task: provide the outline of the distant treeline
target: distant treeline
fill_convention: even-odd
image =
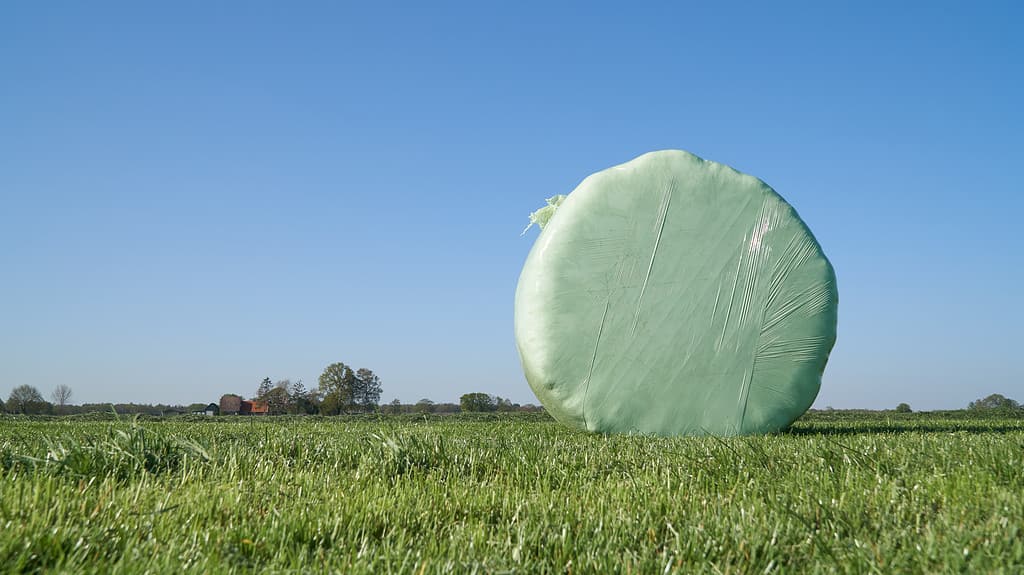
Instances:
[[[544,407],[533,404],[519,404],[502,397],[479,392],[461,395],[459,403],[437,402],[424,398],[414,403],[404,403],[397,399],[379,406],[380,380],[368,369],[352,370],[339,363],[328,367],[319,387],[307,391],[300,381],[283,380],[273,384],[269,378],[263,379],[253,400],[244,400],[240,394],[225,394],[216,402],[181,405],[129,403],[93,403],[73,404],[68,401],[72,394],[71,387],[59,385],[50,395],[53,402],[47,401],[37,389],[28,385],[15,386],[5,402],[0,398],[0,413],[31,415],[52,415],[69,416],[93,413],[103,413],[123,415],[171,416],[191,414],[208,416],[245,414],[258,415],[350,415],[359,413],[385,415],[479,413],[505,412],[544,413]],[[982,413],[999,414],[1012,417],[1024,417],[1024,407],[1017,401],[999,394],[993,394],[969,403],[966,409],[922,412],[947,418],[974,417]],[[889,410],[842,409],[810,409],[802,419],[825,419],[862,418],[873,414],[887,417],[913,415],[914,411],[908,403],[901,403]],[[328,376],[337,370],[337,382],[331,383]],[[249,410],[240,409],[242,403],[249,404]]]
[[[172,416],[190,414],[205,414],[210,403],[196,403],[184,405],[125,403],[86,403],[78,405],[70,404],[59,406],[49,402],[41,401],[23,407],[27,408],[7,412],[12,414],[45,415],[78,415],[94,413],[102,413],[124,415]],[[446,402],[436,403],[426,400],[413,404],[408,404],[392,402],[382,406],[376,406],[368,412],[388,415],[405,414],[452,414],[465,412],[459,404]],[[490,409],[480,409],[472,411],[486,411],[544,413],[543,407],[532,404],[521,405],[508,402]],[[0,414],[5,412],[0,408]]]
[[[953,420],[967,420],[981,418],[1024,418],[1024,408],[967,408],[954,410],[916,411],[910,412],[898,411],[894,409],[884,410],[850,409],[810,409],[799,419],[802,421],[836,422],[851,421],[864,421],[907,420],[937,418]]]
[[[918,421],[926,422],[936,419],[968,422],[972,420],[1003,419],[1024,419],[1024,408],[1012,409],[966,409],[911,412],[900,412],[893,409],[885,410],[851,409],[810,409],[798,421],[818,424],[875,423]],[[398,421],[420,421],[424,418],[434,419],[452,417],[489,420],[520,417],[550,419],[543,407],[530,404],[482,412],[463,411],[457,403],[436,403],[432,411],[427,411],[419,404],[387,404],[374,411],[339,414],[344,418],[353,420],[386,418]],[[73,419],[106,420],[121,416],[141,416],[145,418],[186,418],[198,420],[243,420],[248,418],[232,416],[210,418],[200,408],[206,405],[197,404],[193,406],[134,404],[85,404],[66,407],[62,410],[50,409],[31,412],[24,415],[46,419],[57,417],[69,417]],[[272,417],[280,420],[331,417],[319,414],[281,414]]]
[[[199,412],[206,408],[207,404],[178,405],[122,403],[113,404],[109,403],[86,403],[78,405],[70,404],[59,406],[49,402],[38,402],[16,411],[10,409],[8,413],[19,413],[43,415],[75,415],[100,412],[128,415],[140,414],[158,416],[178,415]]]

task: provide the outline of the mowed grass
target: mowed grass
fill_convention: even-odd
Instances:
[[[914,414],[907,416],[810,416],[782,435],[732,438],[663,438],[594,435],[573,431],[541,417],[257,419],[227,418],[145,422],[0,419],[0,570],[7,572],[138,573],[222,572],[467,573],[1024,573],[1024,420]]]

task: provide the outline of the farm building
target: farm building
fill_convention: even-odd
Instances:
[[[244,400],[242,397],[235,394],[226,394],[220,399],[219,410],[220,415],[269,415],[269,406],[265,401],[253,400]],[[211,406],[216,407],[213,403]]]
[[[226,394],[221,397],[220,401],[219,410],[221,415],[238,415],[241,408],[242,397],[235,394]]]
[[[240,403],[239,415],[269,415],[269,407],[267,403],[263,401],[253,400],[242,400]]]

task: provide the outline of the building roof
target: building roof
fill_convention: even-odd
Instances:
[[[266,402],[257,400],[243,400],[242,399],[239,412],[243,414],[265,414],[269,413],[269,407]]]

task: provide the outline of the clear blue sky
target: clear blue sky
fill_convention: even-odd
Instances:
[[[1021,224],[1024,207],[1024,11],[1020,2],[860,2],[468,3],[56,2],[11,1],[0,5],[0,397],[19,384],[33,384],[46,395],[61,382],[73,386],[73,402],[124,401],[182,403],[213,401],[226,391],[252,395],[263,377],[301,379],[310,387],[334,360],[375,370],[384,382],[384,399],[455,401],[463,392],[482,391],[536,403],[521,372],[512,334],[512,301],[518,273],[537,232],[519,237],[528,215],[550,195],[570,192],[584,176],[655,149],[680,148],[758,176],[779,191],[806,220],[837,269],[840,297],[839,337],[816,406],[884,408],[905,401],[917,409],[954,408],[996,391],[1024,401]]]

